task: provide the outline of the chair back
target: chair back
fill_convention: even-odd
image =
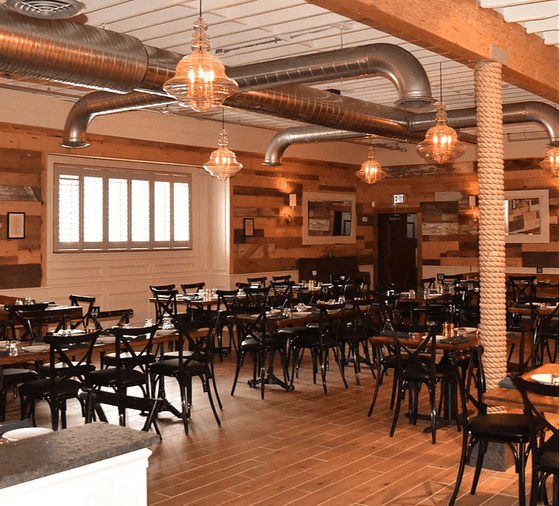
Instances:
[[[238,290],[216,290],[217,300],[217,311],[229,311],[231,306],[237,305]]]
[[[514,303],[522,303],[529,302],[536,294],[536,288],[535,284],[536,276],[508,276],[507,291],[507,297]]]
[[[205,282],[197,282],[199,283],[182,284],[180,285],[183,292],[183,294],[194,293],[196,293],[203,289],[205,285]]]
[[[155,304],[156,320],[158,324],[165,318],[169,318],[174,319],[177,313],[177,297],[178,291],[174,289],[161,289],[153,287],[150,287],[154,298],[155,298]]]
[[[96,298],[93,296],[73,295],[68,296],[72,306],[81,306],[83,311],[83,315],[80,321],[70,322],[70,328],[75,329],[81,326],[83,329],[87,328],[89,324],[92,317],[91,313],[95,303]]]
[[[266,285],[267,277],[265,276],[263,277],[247,278],[247,282],[248,282],[250,286],[257,286],[260,288],[264,288]]]
[[[243,343],[252,342],[257,349],[264,350],[265,340],[267,333],[267,312],[270,308],[267,306],[236,306],[229,307],[234,318],[237,337],[237,341],[238,349],[241,349]]]
[[[272,276],[272,282],[282,283],[286,283],[290,282],[291,278],[291,275],[283,275],[279,276]]]
[[[266,286],[261,288],[253,288],[255,287],[244,288],[243,290],[246,296],[245,303],[244,305],[256,307],[265,306],[269,305],[269,295],[271,288],[270,286]]]
[[[419,287],[420,290],[426,290],[435,289],[436,287],[436,279],[435,277],[431,277],[429,278],[425,278],[420,280]]]
[[[319,311],[318,329],[319,333],[319,339],[321,347],[322,347],[327,339],[332,339],[338,341],[341,329],[341,326],[344,316],[345,303],[328,304],[316,304]]]
[[[85,378],[85,375],[93,369],[92,360],[92,356],[95,344],[99,335],[99,331],[88,333],[77,331],[71,331],[69,336],[64,331],[45,335],[44,341],[49,344],[49,360],[48,371],[46,368],[42,370],[42,374],[46,374],[51,380],[51,388],[54,393],[56,378],[70,379],[73,378],[78,378],[83,382]]]
[[[372,300],[360,300],[354,299],[352,303],[352,311],[350,323],[352,339],[356,340],[365,339],[379,333],[379,322],[373,318],[372,309]]]
[[[438,275],[437,279],[446,291],[452,292],[453,288],[454,287],[460,284],[462,277],[461,275]]]
[[[269,297],[270,301],[270,305],[274,307],[291,307],[293,298],[293,287],[295,283],[292,281],[271,281],[270,286],[272,293]]]
[[[180,368],[184,366],[188,366],[191,362],[195,362],[203,364],[208,364],[212,361],[214,348],[214,335],[220,318],[219,313],[209,314],[209,318],[194,321],[190,319],[190,315],[186,313],[181,313],[176,316],[175,322],[179,335],[176,345],[177,347]],[[196,334],[202,331],[202,335],[196,336]],[[187,349],[189,353],[184,354]]]
[[[111,334],[115,336],[115,358],[114,363],[117,370],[124,368],[132,368],[139,367],[145,373],[146,364],[152,355],[153,343],[153,339],[158,328],[158,324],[148,327],[136,327],[132,328],[120,327],[112,327]],[[116,390],[120,390],[121,384],[119,375],[117,371]],[[136,343],[141,343],[141,346],[136,346]]]
[[[24,332],[20,338],[22,340],[28,339],[34,341],[41,341],[43,338],[43,324],[45,321],[45,312],[48,306],[48,303],[34,303],[36,304],[14,305],[6,306],[5,309],[7,309],[14,326],[19,326],[23,328]]]
[[[436,332],[439,327],[438,325],[402,325],[398,324],[393,326],[393,338],[395,346],[398,367],[404,374],[413,370],[420,372],[430,378],[435,378],[436,370]],[[414,334],[426,334],[418,344],[410,344],[406,340],[411,333]]]

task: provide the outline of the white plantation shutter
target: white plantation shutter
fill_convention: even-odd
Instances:
[[[191,248],[191,190],[190,175],[155,173],[118,169],[89,168],[77,166],[57,165],[55,169],[55,252],[91,251]]]

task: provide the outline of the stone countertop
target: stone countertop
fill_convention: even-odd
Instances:
[[[100,422],[96,422],[14,442],[0,445],[0,489],[58,473],[155,445],[161,441],[155,433],[139,431],[134,429]]]

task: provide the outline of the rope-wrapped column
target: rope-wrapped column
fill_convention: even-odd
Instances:
[[[502,97],[501,63],[483,60],[475,65],[475,82],[478,130],[477,135],[478,140],[477,147],[479,190],[479,208],[480,212],[479,231],[480,309],[481,314],[480,327],[480,340],[485,350],[483,358],[488,388],[497,387],[499,381],[505,377],[507,360],[506,337],[505,243],[504,188]]]

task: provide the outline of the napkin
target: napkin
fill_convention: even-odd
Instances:
[[[439,341],[440,343],[449,344],[459,344],[468,342],[468,338],[463,336],[454,336]]]
[[[500,381],[498,385],[501,387],[511,389],[516,389],[516,387],[513,383],[510,377],[508,376]]]

